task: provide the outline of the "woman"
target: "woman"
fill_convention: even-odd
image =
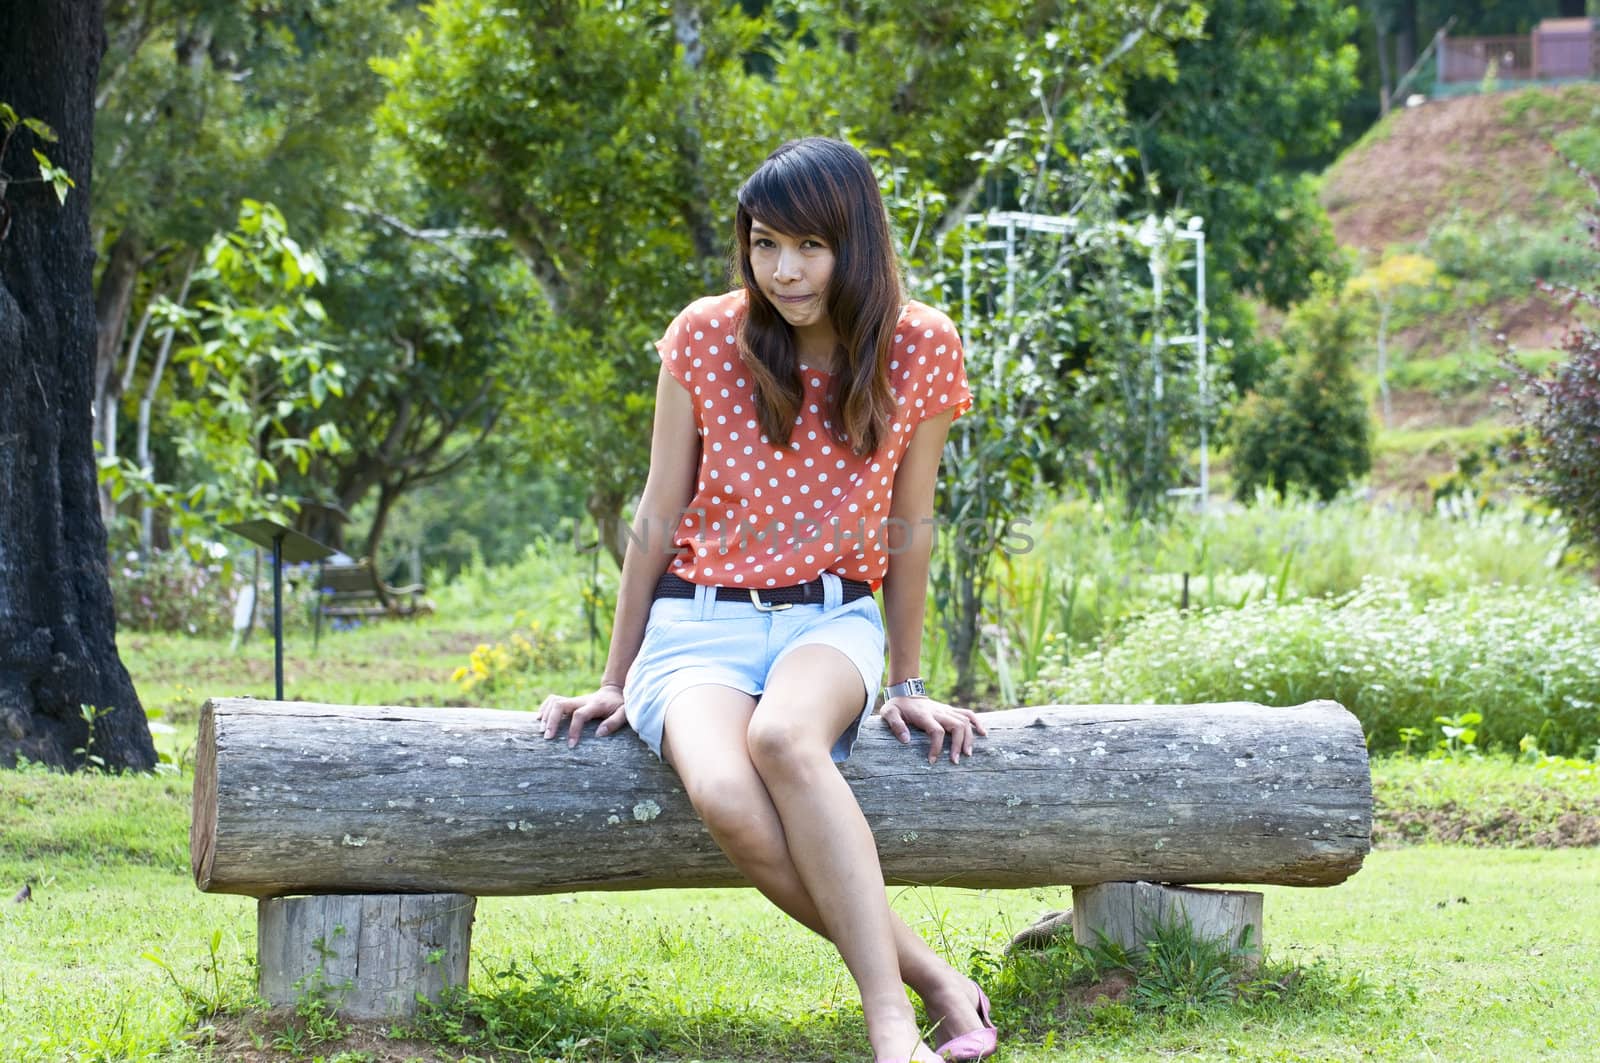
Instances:
[[[690,800],[732,863],[778,907],[835,944],[859,988],[875,1060],[979,1059],[994,1052],[996,1035],[982,991],[934,953],[888,906],[872,834],[836,763],[846,758],[883,675],[885,630],[871,592],[882,588],[891,680],[880,715],[903,743],[914,726],[930,735],[930,764],[944,747],[955,764],[985,731],[976,714],[925,697],[919,675],[936,472],[950,423],[971,406],[958,335],[943,313],[903,298],[886,212],[870,167],[860,152],[836,140],[809,138],[780,146],[740,188],[735,224],[741,289],[696,301],[680,314],[657,345],[661,355],[649,474],[622,571],[610,653],[599,690],[578,698],[549,697],[538,711],[549,739],[566,720],[569,745],[592,719],[603,736],[629,725],[680,775]],[[921,1037],[902,983],[919,992],[939,1054]]]

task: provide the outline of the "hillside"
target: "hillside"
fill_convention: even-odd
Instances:
[[[1600,84],[1580,84],[1436,100],[1394,112],[1349,149],[1323,176],[1322,198],[1340,243],[1370,266],[1388,251],[1418,251],[1439,266],[1439,284],[1395,315],[1390,384],[1396,389],[1393,421],[1380,436],[1374,479],[1381,490],[1426,494],[1429,480],[1452,471],[1461,455],[1484,446],[1507,416],[1491,396],[1502,339],[1529,365],[1548,363],[1567,325],[1563,311],[1533,289],[1536,278],[1575,282],[1594,270],[1593,256],[1584,248],[1581,211],[1595,200],[1552,147],[1593,171],[1600,172]]]

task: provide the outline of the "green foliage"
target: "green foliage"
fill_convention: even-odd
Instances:
[[[1527,848],[1592,847],[1600,837],[1600,765],[1591,759],[1545,753],[1531,736],[1524,736],[1517,758],[1482,755],[1450,757],[1438,747],[1445,740],[1436,728],[1440,740],[1428,751],[1373,759],[1374,841],[1377,845],[1433,842],[1488,847]]]
[[[223,1010],[230,1002],[230,994],[224,990],[223,983],[225,960],[221,948],[223,935],[221,928],[213,930],[207,941],[207,959],[202,961],[198,978],[192,983],[156,949],[143,953],[142,957],[158,967],[178,991],[194,1020],[210,1018]]]
[[[210,0],[154,0],[148,3],[112,3],[106,13],[108,48],[101,65],[95,134],[95,223],[110,242],[127,232],[143,247],[199,248],[233,221],[243,197],[277,204],[294,228],[314,244],[326,227],[343,218],[342,203],[359,184],[373,140],[370,112],[382,96],[382,81],[366,65],[367,58],[393,49],[416,14],[388,0],[288,0],[282,3]],[[171,256],[151,262],[150,280]]]
[[[437,1007],[426,1010],[417,1021],[418,1030],[433,1042],[456,1049],[473,1048],[561,1057],[646,1058],[661,1048],[662,1036],[630,1005],[631,987],[596,981],[580,966],[548,971],[512,959],[501,969],[492,971],[474,993],[454,991]]]
[[[330,321],[324,335],[345,368],[350,385],[321,411],[348,444],[337,453],[321,454],[299,481],[301,494],[318,500],[336,514],[365,517],[361,555],[376,558],[395,507],[428,484],[451,478],[500,427],[507,404],[527,392],[538,373],[538,336],[546,318],[532,273],[497,232],[472,226],[470,213],[448,197],[430,192],[422,175],[391,142],[377,147],[364,186],[347,205],[353,220],[325,240],[329,282],[319,290]],[[356,553],[345,529],[319,520],[309,530]],[[437,514],[442,525],[457,518],[459,487],[452,487],[452,505]],[[508,462],[502,478],[512,480],[529,461]]]
[[[429,28],[411,35],[401,56],[375,64],[391,84],[382,122],[439,190],[473,204],[483,222],[502,228],[536,280],[546,310],[525,341],[540,352],[540,368],[512,413],[543,462],[579,474],[591,486],[591,510],[614,519],[645,473],[656,359],[650,344],[680,307],[718,283],[723,266],[725,220],[734,184],[766,151],[755,121],[764,94],[760,80],[744,72],[742,57],[757,45],[762,26],[731,8],[693,20],[699,36],[681,43],[673,23],[654,8],[583,4],[506,6],[479,0],[454,0],[428,8]]]
[[[1204,34],[1174,44],[1175,77],[1137,79],[1126,93],[1131,136],[1144,172],[1150,176],[1154,210],[1203,217],[1208,238],[1209,331],[1227,357],[1233,383],[1242,389],[1253,387],[1271,354],[1258,337],[1250,296],[1282,309],[1310,297],[1314,274],[1341,267],[1331,229],[1308,170],[1330,161],[1341,135],[1340,110],[1356,91],[1357,49],[1349,42],[1358,20],[1357,8],[1337,0],[1216,0],[1206,5]]]
[[[1428,731],[1441,716],[1463,736],[1468,713],[1482,717],[1473,743],[1487,749],[1516,749],[1523,735],[1533,734],[1541,747],[1562,753],[1591,748],[1600,734],[1600,593],[1537,591],[1489,586],[1421,601],[1397,582],[1372,580],[1352,595],[1284,603],[1260,599],[1235,608],[1153,612],[1125,627],[1114,644],[1083,652],[1067,665],[1042,667],[1040,681],[1025,694],[1032,702],[1095,704],[1134,702],[1179,703],[1245,700],[1286,706],[1321,698],[1337,700],[1360,719],[1373,749],[1396,748],[1402,727]]]
[[[1258,391],[1246,397],[1233,414],[1230,430],[1235,494],[1249,500],[1262,488],[1269,488],[1281,496],[1300,488],[1328,501],[1371,469],[1371,431],[1366,401],[1355,378],[1352,365],[1357,342],[1358,316],[1331,288],[1326,288],[1315,298],[1299,305],[1291,315],[1282,338],[1290,355],[1275,368]]]
[[[102,460],[101,475],[117,501],[133,496],[162,508],[174,526],[195,536],[188,545],[196,554],[214,524],[263,517],[284,521],[298,502],[276,489],[285,467],[305,472],[316,454],[337,452],[344,444],[335,424],[306,416],[344,389],[344,369],[317,335],[326,315],[310,292],[325,276],[321,260],[290,237],[283,216],[274,206],[245,200],[235,231],[217,235],[207,246],[191,306],[163,301],[162,315],[190,341],[175,353],[175,363],[187,370],[166,410],[176,427],[180,467],[161,479],[127,459]]]
[[[4,166],[7,149],[19,128],[28,131],[41,142],[54,143],[59,139],[53,129],[46,123],[36,118],[19,116],[13,107],[0,100],[0,204],[4,201],[7,185],[34,182],[42,182],[50,184],[60,204],[64,205],[69,189],[75,187],[75,182],[65,169],[54,165],[46,154],[37,148],[30,149],[38,172],[37,178],[21,178],[12,176],[5,171]],[[0,222],[0,235],[5,230]]]

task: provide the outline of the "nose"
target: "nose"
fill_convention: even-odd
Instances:
[[[801,276],[799,251],[785,248],[779,250],[774,267],[774,279],[781,281],[795,280]]]

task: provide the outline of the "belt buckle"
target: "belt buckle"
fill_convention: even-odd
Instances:
[[[752,603],[757,610],[763,612],[770,612],[783,611],[792,608],[792,603],[767,604],[760,601],[757,588],[750,588],[749,592]]]

